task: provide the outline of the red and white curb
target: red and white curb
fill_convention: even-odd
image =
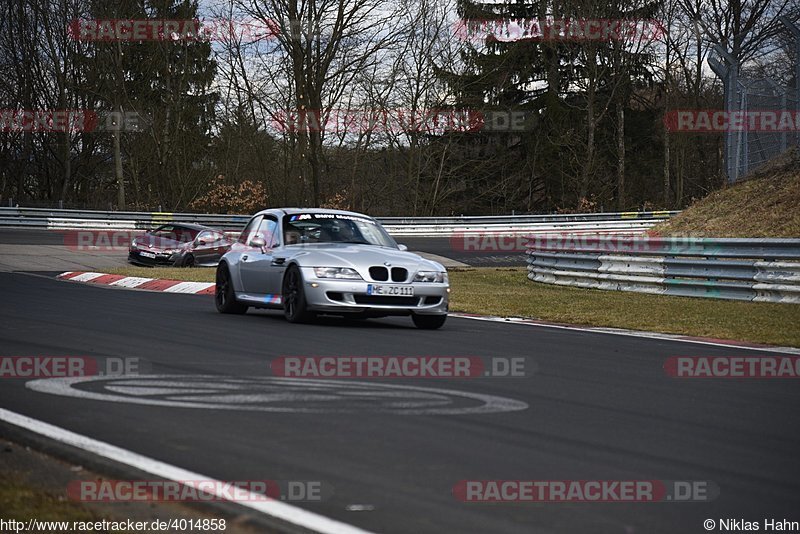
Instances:
[[[101,285],[105,285],[125,288],[175,293],[198,294],[214,294],[215,283],[194,282],[127,276],[93,272],[65,272],[58,275],[57,279]]]
[[[451,317],[494,322],[595,333],[626,336],[719,346],[731,348],[795,354],[800,355],[800,348],[757,344],[748,342],[702,337],[605,327],[594,327],[555,323],[527,318],[487,316],[455,312],[449,312]],[[58,279],[71,281],[136,289],[174,293],[199,294],[214,295],[215,283],[185,282],[173,280],[133,277],[92,272],[65,272],[57,276]]]

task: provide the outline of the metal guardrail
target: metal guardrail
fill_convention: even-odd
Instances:
[[[574,229],[601,231],[640,232],[678,213],[674,211],[648,211],[642,212],[492,216],[426,217],[411,218],[397,217],[377,218],[395,236],[443,236],[471,232],[484,232],[488,233],[552,231]],[[193,222],[227,230],[241,230],[251,216],[246,215],[200,214],[157,212],[90,211],[20,207],[14,208],[0,207],[0,226],[64,230],[73,229],[100,229],[131,230],[144,229],[171,222]]]
[[[532,281],[566,286],[684,296],[772,302],[800,303],[800,239],[745,239],[723,238],[655,238],[648,236],[604,236],[568,238],[564,236],[532,236],[528,243],[528,278]]]
[[[513,223],[517,224],[550,222],[554,223],[571,222],[587,222],[592,221],[662,219],[669,218],[675,215],[680,211],[642,211],[637,212],[588,213],[580,214],[551,214],[529,215],[483,216],[426,217],[387,217],[379,218],[382,224],[391,225],[415,224],[430,225],[452,225],[475,224],[484,225]]]

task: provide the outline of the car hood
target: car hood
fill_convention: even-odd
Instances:
[[[318,244],[293,245],[287,246],[284,250],[302,266],[309,267],[315,266],[336,267],[353,267],[362,268],[389,263],[393,266],[404,267],[410,270],[427,270],[445,271],[444,267],[440,264],[426,259],[412,252],[398,250],[394,248],[371,245],[340,243],[322,243]]]
[[[175,249],[184,247],[188,245],[188,243],[166,238],[150,235],[152,234],[145,234],[136,238],[136,243],[138,247],[156,250],[171,249]]]

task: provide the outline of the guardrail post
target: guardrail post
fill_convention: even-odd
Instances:
[[[729,115],[733,112],[738,110],[737,106],[738,74],[739,65],[735,58],[725,49],[716,43],[712,47],[712,51],[707,60],[711,68],[723,80],[725,112]],[[738,147],[733,133],[728,128],[724,133],[724,150],[727,179],[727,183],[731,184],[737,181],[739,174],[739,163],[736,152]]]

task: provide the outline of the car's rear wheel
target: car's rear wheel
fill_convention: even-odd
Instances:
[[[309,311],[304,292],[302,275],[300,271],[296,266],[292,265],[287,269],[283,279],[282,294],[282,300],[284,308],[284,314],[287,320],[292,323],[301,323],[310,321],[314,317],[313,313]]]
[[[435,315],[426,315],[412,314],[412,319],[416,327],[422,329],[437,329],[443,326],[447,318],[447,314]]]
[[[226,264],[221,264],[217,269],[216,273],[215,296],[215,302],[217,310],[221,313],[232,314],[245,314],[249,307],[237,301],[236,302],[234,289],[229,270]]]

